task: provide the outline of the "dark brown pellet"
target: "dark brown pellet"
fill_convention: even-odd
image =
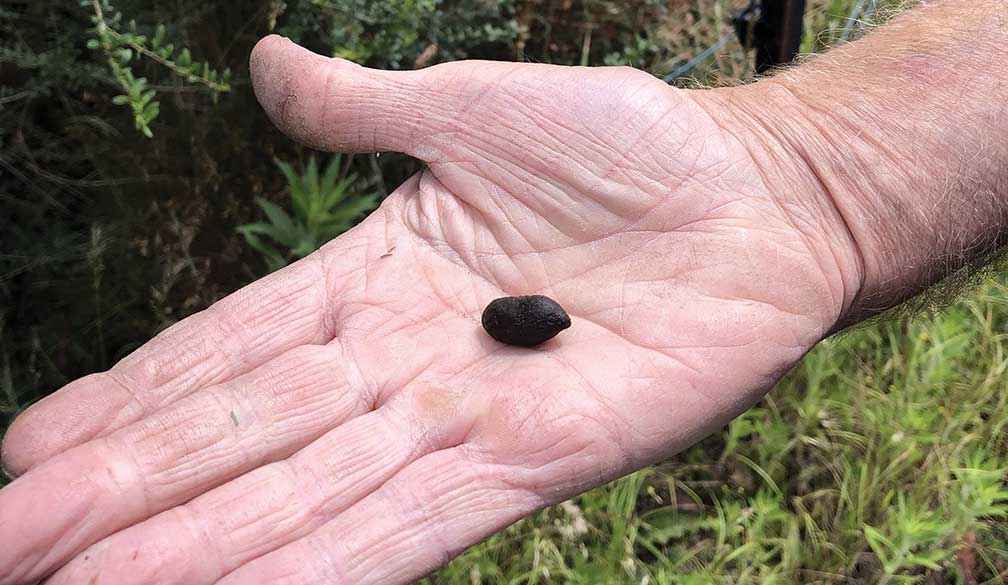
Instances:
[[[552,338],[571,325],[570,317],[556,301],[541,295],[530,295],[498,298],[489,303],[482,314],[482,324],[487,333],[496,340],[506,344],[527,347],[536,346]]]

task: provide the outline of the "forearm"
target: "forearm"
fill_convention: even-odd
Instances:
[[[811,196],[830,209],[820,213],[824,231],[846,231],[832,235],[833,241],[854,243],[859,286],[840,321],[847,324],[896,304],[956,270],[997,250],[1008,236],[1008,0],[946,0],[917,7],[861,39],[740,91],[758,99],[747,100],[749,113],[775,147],[801,164],[782,173],[810,188],[803,193],[783,196]],[[755,157],[779,158],[780,153],[764,153]]]

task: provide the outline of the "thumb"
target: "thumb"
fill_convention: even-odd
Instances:
[[[416,155],[418,138],[430,132],[444,106],[431,99],[432,91],[424,91],[426,75],[425,70],[396,72],[369,69],[343,59],[324,57],[301,47],[286,38],[271,34],[258,42],[250,56],[250,73],[256,97],[274,123],[286,134],[312,147],[327,150],[349,152],[396,151]]]

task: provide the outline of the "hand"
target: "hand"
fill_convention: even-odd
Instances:
[[[332,150],[403,151],[426,161],[428,168],[399,187],[368,220],[311,256],[249,286],[164,332],[111,370],[78,380],[21,415],[5,438],[2,460],[19,478],[0,492],[0,584],[25,584],[52,572],[51,584],[402,584],[433,570],[467,547],[529,513],[668,456],[696,441],[750,406],[841,318],[859,289],[856,251],[800,163],[744,112],[760,105],[753,90],[713,93],[675,90],[639,70],[473,62],[451,63],[413,72],[387,73],[313,55],[285,40],[269,36],[251,56],[256,91],[267,112],[287,133],[316,146]],[[545,293],[568,309],[574,326],[540,348],[503,347],[481,331],[480,312],[493,297]]]

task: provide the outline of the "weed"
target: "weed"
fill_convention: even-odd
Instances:
[[[277,160],[277,164],[285,176],[293,210],[293,216],[276,204],[264,198],[256,200],[269,221],[246,224],[237,228],[251,246],[262,255],[271,271],[284,266],[291,260],[306,256],[353,225],[356,220],[376,206],[378,199],[376,195],[356,195],[352,191],[359,178],[353,174],[345,174],[345,169],[341,170],[341,156],[334,155],[320,176],[315,157],[311,157],[303,174],[299,174],[287,163]],[[261,236],[269,238],[274,244],[263,241]]]

